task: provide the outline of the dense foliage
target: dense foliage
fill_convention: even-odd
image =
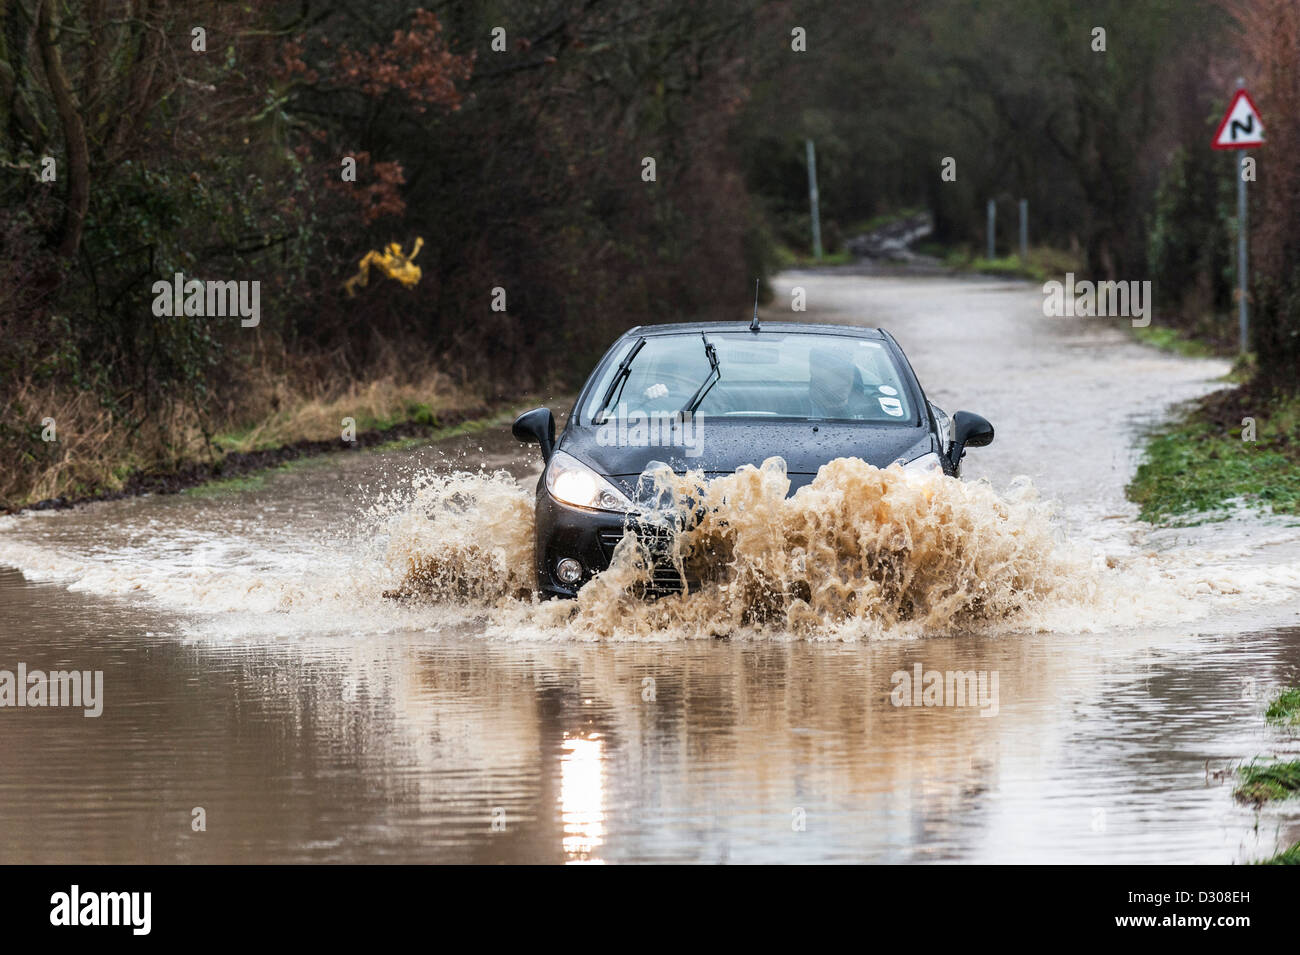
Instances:
[[[1277,386],[1295,386],[1298,205],[1285,151],[1299,133],[1295,7],[1286,0],[947,0],[790,3],[779,0],[451,0],[424,8],[403,0],[242,2],[159,0],[0,0],[0,452],[7,462],[0,501],[99,486],[125,468],[165,465],[209,446],[213,433],[248,427],[300,394],[321,394],[381,374],[414,377],[432,367],[486,397],[569,386],[616,333],[638,322],[743,316],[751,280],[772,270],[776,244],[802,249],[809,241],[804,139],[817,141],[825,235],[832,250],[866,220],[908,208],[932,210],[939,242],[980,243],[986,199],[999,200],[1002,246],[1012,244],[1015,199],[1029,199],[1033,243],[1074,249],[1094,276],[1155,280],[1162,315],[1212,334],[1231,303],[1232,161],[1205,148],[1238,71],[1257,72],[1272,142],[1260,152],[1259,363]],[[179,273],[189,279],[261,282],[261,323],[154,313],[154,283]],[[343,288],[367,252],[423,240],[416,286],[375,279],[353,295]],[[45,419],[58,421],[59,442],[41,441]],[[940,179],[943,158],[956,159],[956,182]]]

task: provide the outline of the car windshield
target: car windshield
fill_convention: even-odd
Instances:
[[[672,414],[685,408],[713,375],[705,343],[714,345],[718,361],[717,380],[704,394],[696,413],[707,416],[901,422],[914,417],[901,375],[889,350],[882,341],[844,335],[770,332],[706,332],[648,336],[629,364],[625,380],[616,383],[619,365],[637,345],[635,339],[622,346],[592,386],[584,412],[584,423],[593,424],[611,387],[615,386],[606,412],[613,416]]]

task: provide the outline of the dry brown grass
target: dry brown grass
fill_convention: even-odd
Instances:
[[[0,506],[18,506],[53,497],[83,495],[93,490],[118,490],[131,470],[173,463],[203,448],[198,416],[193,410],[173,403],[144,423],[133,428],[117,420],[93,392],[47,382],[39,384],[27,380],[17,384],[8,397],[10,406],[27,410],[20,422],[12,422],[31,438],[18,448],[5,448],[5,462],[0,471]],[[41,438],[45,418],[53,419],[54,440],[47,442]]]
[[[481,405],[483,398],[455,385],[443,372],[429,368],[419,377],[388,375],[366,381],[350,381],[341,390],[318,386],[296,392],[283,382],[270,387],[274,399],[265,403],[268,412],[249,427],[230,431],[216,439],[218,446],[227,451],[249,451],[302,441],[336,438],[341,434],[343,418],[353,418],[357,432],[388,427],[406,420],[423,420],[450,411],[459,411]]]
[[[344,418],[354,419],[357,434],[410,421],[432,424],[443,415],[467,411],[487,404],[485,396],[455,384],[447,374],[427,362],[403,366],[396,351],[381,355],[374,371],[362,380],[317,357],[287,368],[284,359],[245,366],[229,392],[232,397],[201,414],[196,407],[177,401],[168,404],[134,427],[117,418],[92,392],[49,383],[12,382],[5,397],[13,429],[0,450],[0,509],[25,506],[48,498],[77,497],[120,490],[132,473],[176,469],[194,461],[209,462],[228,453],[268,449],[305,441],[333,440],[341,436]],[[56,441],[46,442],[39,438],[44,417],[55,419]]]

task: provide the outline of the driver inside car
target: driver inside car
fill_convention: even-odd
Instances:
[[[860,374],[856,365],[836,350],[824,348],[815,348],[809,351],[809,394],[811,417],[860,419],[868,416],[868,407]]]

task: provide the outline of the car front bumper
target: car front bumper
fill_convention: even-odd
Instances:
[[[660,529],[638,523],[636,515],[574,508],[558,502],[543,488],[539,488],[535,512],[535,565],[538,588],[543,597],[572,598],[592,577],[608,568],[616,547],[629,528],[647,545],[652,557],[649,583],[638,586],[638,593],[651,597],[680,592],[684,586],[692,589],[697,585],[693,577],[685,581],[667,553],[671,544],[670,535]],[[561,581],[557,574],[557,564],[565,558],[575,558],[582,566],[582,577],[572,585]]]
[[[616,513],[575,508],[559,503],[543,488],[539,488],[535,511],[535,560],[538,588],[544,596],[570,598],[597,573],[608,568],[616,544],[623,537],[627,515]],[[566,584],[557,577],[556,564],[565,557],[575,559],[582,565],[583,575],[576,583]]]

